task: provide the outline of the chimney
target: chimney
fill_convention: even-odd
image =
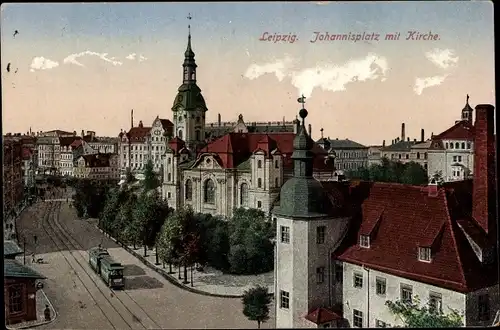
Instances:
[[[218,125],[220,128],[221,124],[221,116],[219,112],[218,117]]]
[[[83,138],[85,134],[83,128],[81,132],[81,137]]]
[[[427,187],[428,189],[428,196],[431,197],[437,197],[438,195],[438,184],[435,179],[432,179],[428,185]]]
[[[134,126],[133,112],[133,108],[131,111],[131,128],[135,127]]]
[[[312,125],[310,124],[308,124],[308,133],[309,137],[312,137]]]
[[[391,141],[391,145],[395,144],[394,143],[394,139],[392,140]]]
[[[410,138],[408,136],[407,141],[408,142],[410,142]]]
[[[139,127],[142,128],[143,128],[143,123],[141,119],[139,122]]]
[[[385,147],[385,140],[383,140],[382,147]]]
[[[417,140],[415,137],[413,142],[415,142],[416,144]]]
[[[294,134],[298,134],[298,133],[300,129],[300,122],[297,117],[296,118],[293,122],[294,126]]]
[[[73,136],[76,136],[77,134],[77,132],[75,131],[73,131]]]
[[[405,123],[402,123],[401,128],[401,141],[405,141]]]
[[[320,129],[321,135],[321,139],[323,139],[324,138],[323,133],[324,129],[323,131],[323,128]]]
[[[492,240],[491,243],[496,243],[496,226],[495,183],[496,178],[495,171],[494,118],[494,106],[487,104],[481,104],[476,106],[475,136],[474,139],[474,161],[473,184],[473,201],[472,216],[485,231]]]
[[[421,129],[421,142],[424,142],[425,140],[424,129]]]

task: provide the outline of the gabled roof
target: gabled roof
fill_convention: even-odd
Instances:
[[[467,121],[460,121],[448,129],[441,133],[433,137],[432,140],[474,140],[474,126]]]
[[[45,279],[45,277],[34,270],[22,264],[15,260],[9,259],[4,259],[4,277],[10,278],[14,277],[15,278],[24,278],[41,279]]]
[[[410,149],[429,149],[431,145],[432,140],[428,140],[423,142],[418,142],[410,147],[412,148]]]
[[[283,166],[286,168],[293,168],[293,160],[290,158],[293,152],[293,141],[296,135],[292,132],[272,133],[268,134],[264,133],[239,133],[231,132],[211,142],[199,151],[199,154],[208,153],[217,154],[221,161],[222,168],[236,168],[240,164],[247,160],[258,147],[260,141],[262,146],[266,145],[271,147],[275,145],[283,157]],[[316,143],[314,143],[312,151],[315,155],[314,168],[319,171],[333,171],[333,166],[330,161],[325,165],[325,159],[327,152]]]
[[[496,283],[496,265],[484,265],[479,261],[462,231],[458,226],[458,221],[470,221],[470,211],[472,186],[470,180],[439,187],[437,197],[429,197],[428,187],[414,186],[390,183],[363,183],[356,186],[352,182],[351,199],[355,204],[359,203],[361,212],[355,215],[348,236],[334,255],[339,260],[360,265],[405,278],[461,292],[470,292],[482,287],[490,286]],[[418,261],[418,246],[423,247],[431,247],[432,259],[430,263]],[[359,235],[370,235],[370,248],[364,248],[359,246]],[[475,235],[485,235],[476,230]]]

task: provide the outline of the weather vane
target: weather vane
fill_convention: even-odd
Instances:
[[[305,101],[306,98],[302,93],[302,96],[297,99],[298,102],[302,104],[302,107],[303,109],[306,102]]]

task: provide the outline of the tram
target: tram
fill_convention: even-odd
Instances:
[[[124,268],[121,263],[117,262],[111,257],[106,249],[100,247],[96,247],[88,250],[89,256],[89,264],[94,271],[98,274],[108,287],[115,289],[123,289],[124,283],[123,272]]]

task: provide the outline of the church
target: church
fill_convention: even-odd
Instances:
[[[234,208],[242,207],[259,209],[268,214],[284,182],[291,178],[293,173],[293,162],[291,158],[293,151],[293,141],[300,124],[297,119],[292,122],[272,123],[265,126],[254,124],[246,125],[241,114],[237,123],[221,135],[207,132],[206,115],[208,109],[200,88],[197,83],[197,66],[189,31],[187,46],[184,56],[183,69],[183,80],[172,106],[173,118],[173,138],[168,141],[163,163],[163,172],[162,195],[174,209],[190,205],[194,211],[227,217],[231,216]],[[313,147],[315,176],[324,180],[331,179],[333,175],[334,163],[333,155],[315,143]]]
[[[418,186],[373,182],[325,181],[315,178],[314,143],[305,130],[306,109],[300,110],[301,127],[293,142],[293,176],[282,186],[271,210],[271,216],[276,222],[276,235],[274,276],[275,328],[395,327],[405,325],[400,317],[391,313],[385,302],[390,301],[416,302],[417,298],[433,312],[450,313],[450,309],[459,311],[464,326],[490,326],[500,308],[497,223],[495,208],[497,203],[494,137],[494,106],[482,104],[476,106],[474,145],[474,179],[442,183],[433,180],[426,186]]]

